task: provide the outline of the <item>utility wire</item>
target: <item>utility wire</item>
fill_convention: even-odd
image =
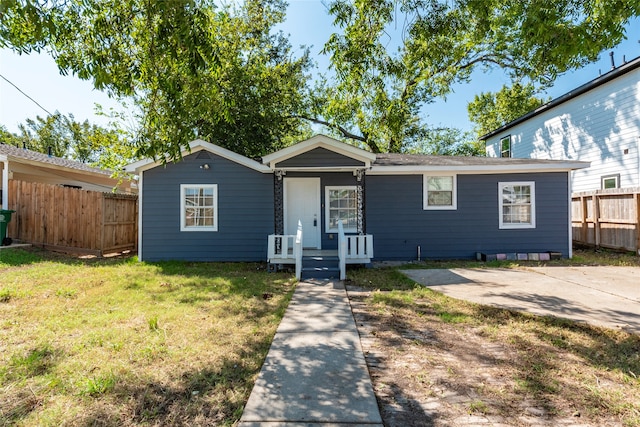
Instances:
[[[53,115],[46,109],[31,97],[28,95],[12,82],[5,77],[1,74],[0,73],[0,77],[10,84],[22,94],[34,103],[43,110],[49,115]]]

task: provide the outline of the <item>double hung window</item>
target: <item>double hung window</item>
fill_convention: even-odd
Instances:
[[[508,158],[511,157],[511,153],[512,149],[511,144],[511,136],[506,136],[500,140],[500,157],[504,157]]]
[[[423,199],[423,209],[448,210],[453,210],[457,208],[456,181],[456,175],[425,175],[423,185],[424,190]]]
[[[338,223],[342,223],[345,232],[357,233],[357,192],[355,186],[327,186],[325,189],[325,216],[326,222],[325,226],[326,232],[338,232]]]
[[[524,228],[535,228],[535,182],[501,182],[498,184],[499,194],[499,228],[503,229]]]
[[[217,184],[203,184],[199,185],[193,184],[183,184],[181,187],[181,231],[217,231],[218,227],[218,221],[217,198],[218,197]]]

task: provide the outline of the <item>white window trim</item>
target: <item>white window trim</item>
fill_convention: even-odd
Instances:
[[[498,182],[499,221],[499,229],[529,229],[536,228],[536,214],[535,191],[535,182],[531,181],[522,181],[518,182]],[[503,223],[503,198],[502,196],[504,187],[509,186],[530,186],[531,192],[531,223]]]
[[[349,190],[356,191],[356,198],[357,196],[357,186],[325,186],[325,198],[324,202],[325,206],[325,233],[337,233],[339,229],[335,228],[330,228],[330,203],[329,194],[331,190]],[[357,233],[357,228],[346,228],[345,226],[344,231],[346,233]],[[357,211],[357,205],[356,208]]]
[[[219,214],[218,209],[218,184],[180,184],[180,231],[187,232],[214,232],[218,231],[218,218]],[[213,226],[192,226],[188,227],[186,226],[185,207],[185,192],[187,188],[213,188],[213,199],[214,219]]]
[[[601,189],[606,189],[605,185],[605,181],[608,180],[615,180],[615,187],[611,187],[611,189],[616,189],[620,188],[620,174],[613,174],[615,175],[610,175],[602,176],[601,179]]]
[[[440,173],[436,174],[430,173],[432,174],[423,174],[423,210],[457,210],[457,174]],[[428,177],[452,177],[453,186],[452,189],[452,205],[448,206],[439,205],[431,206],[428,203]]]
[[[501,138],[500,137],[499,144],[499,157],[510,158],[513,156],[512,149],[512,140],[511,135],[509,135]],[[507,150],[503,150],[503,141],[505,140],[508,139],[509,141],[509,146],[508,150]],[[510,156],[503,156],[503,154],[507,151],[508,151],[509,155]]]

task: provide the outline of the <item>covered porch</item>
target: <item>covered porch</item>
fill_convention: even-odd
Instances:
[[[376,155],[321,135],[266,156],[261,161],[274,171],[274,233],[268,237],[268,262],[272,265],[295,264],[298,278],[307,274],[338,270],[340,279],[344,278],[344,264],[369,264],[373,258],[373,236],[366,233],[365,196],[365,183],[366,171],[375,159]]]

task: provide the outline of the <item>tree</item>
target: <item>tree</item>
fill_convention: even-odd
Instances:
[[[435,155],[458,156],[477,156],[484,155],[484,147],[476,140],[471,132],[463,132],[458,128],[434,128],[426,130],[421,138],[415,144],[404,146],[404,151],[411,154],[424,154]]]
[[[476,124],[475,129],[478,137],[493,131],[525,114],[529,113],[549,101],[535,96],[536,90],[532,83],[524,85],[517,83],[510,87],[504,86],[497,93],[485,92],[475,96],[473,101],[469,103],[467,108],[470,120]]]
[[[624,27],[630,18],[640,14],[640,3],[636,0],[590,1],[578,0],[529,0],[523,1],[501,0],[459,0],[454,2],[441,0],[335,0],[329,8],[342,32],[333,34],[323,50],[330,55],[336,83],[320,86],[312,109],[314,121],[327,125],[337,134],[369,147],[374,152],[384,151],[399,152],[420,143],[428,126],[425,122],[423,109],[438,98],[446,97],[455,84],[469,81],[475,69],[500,69],[513,81],[540,88],[549,85],[559,75],[596,59],[598,53],[619,43],[624,36]]]
[[[106,169],[118,170],[125,164],[134,160],[132,147],[126,137],[126,133],[112,124],[107,128],[98,126],[85,121],[81,123],[74,120],[73,115],[66,116],[57,112],[44,118],[39,116],[34,119],[27,119],[25,123],[19,125],[19,133],[15,134],[7,131],[4,127],[0,129],[0,142],[25,148],[38,152],[48,154],[50,149],[53,156],[70,159]]]
[[[21,142],[17,135],[14,134],[8,131],[4,125],[0,125],[0,144],[2,144],[11,145],[16,147],[20,147]]]
[[[295,59],[287,39],[272,28],[284,19],[285,3],[281,0],[249,0],[237,7],[216,5],[216,1],[196,0],[152,1],[144,0],[76,0],[43,2],[27,0],[19,2],[6,2],[0,21],[0,43],[22,53],[45,49],[53,55],[62,73],[76,73],[80,78],[92,80],[95,87],[117,97],[132,98],[140,120],[135,140],[138,156],[177,159],[192,139],[201,138],[248,156],[258,156],[282,147],[285,141],[308,130],[298,114],[303,105],[302,89],[306,86],[310,64],[307,51]]]

